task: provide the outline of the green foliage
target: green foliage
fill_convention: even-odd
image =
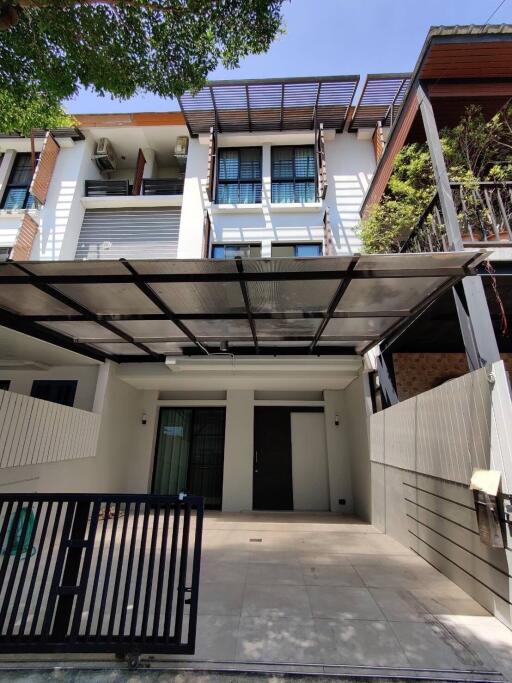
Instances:
[[[403,147],[395,159],[392,173],[386,191],[379,204],[374,206],[367,217],[361,222],[360,233],[365,253],[384,253],[398,251],[401,244],[409,234],[436,193],[436,188],[427,144],[414,143]],[[450,180],[454,182],[461,182],[466,191],[466,213],[478,210],[472,204],[472,192],[479,180],[510,180],[512,176],[512,107],[498,113],[489,121],[485,120],[480,107],[469,106],[459,124],[451,129],[444,129],[439,133]]]
[[[21,98],[16,97],[5,90],[0,90],[0,131],[7,133],[21,133],[29,136],[31,128],[51,128],[76,125],[75,119],[64,112],[59,103],[37,95],[27,98]]]
[[[281,6],[285,0],[108,0],[102,1],[82,0],[0,0],[0,90],[7,90],[19,99],[43,93],[52,101],[68,98],[76,94],[80,86],[93,89],[101,95],[108,93],[119,98],[128,98],[137,91],[154,93],[164,97],[180,95],[187,89],[196,90],[202,86],[209,73],[220,64],[234,69],[246,55],[266,52],[282,28]]]

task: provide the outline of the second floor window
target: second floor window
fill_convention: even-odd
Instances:
[[[218,152],[218,164],[216,201],[218,204],[261,203],[262,185],[262,173],[261,148],[246,147],[248,148],[221,148]]]
[[[33,174],[31,157],[31,153],[18,153],[16,157],[11,171],[2,202],[2,208],[11,210],[24,209],[29,209],[34,207],[34,199],[29,193],[29,189],[32,179]]]
[[[322,244],[313,242],[306,242],[304,243],[276,243],[272,244],[271,253],[272,257],[313,257],[322,255]]]
[[[309,146],[272,147],[271,180],[271,203],[312,203],[316,201],[316,171],[314,147]]]
[[[261,244],[255,243],[228,243],[226,244],[214,244],[212,247],[211,257],[214,259],[229,259],[237,257],[249,258],[250,257],[261,257]]]

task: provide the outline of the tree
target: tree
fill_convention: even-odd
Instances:
[[[101,95],[108,93],[118,98],[128,98],[137,91],[154,93],[161,96],[179,96],[186,90],[196,90],[203,85],[209,73],[220,63],[231,69],[238,66],[240,59],[250,54],[265,52],[282,29],[281,7],[283,0],[0,0],[0,91],[6,91],[19,100],[33,96],[45,98],[51,103],[73,96],[80,87],[92,88]]]
[[[5,90],[0,90],[0,130],[4,133],[21,133],[28,136],[32,128],[54,128],[62,126],[72,126],[77,124],[74,118],[66,113],[58,102],[36,95],[19,99]]]
[[[478,181],[490,180],[499,182],[512,178],[512,105],[502,110],[489,120],[485,120],[480,107],[471,105],[466,110],[459,124],[453,128],[446,128],[439,132],[450,181],[461,183],[465,198],[465,216],[460,216],[461,224],[468,222],[475,224],[487,217],[481,216],[479,202],[475,201],[474,190]],[[364,250],[370,253],[383,253],[397,251],[414,227],[437,191],[427,143],[415,143],[404,146],[395,159],[391,176],[382,200],[371,209],[369,216],[362,221],[360,232]]]

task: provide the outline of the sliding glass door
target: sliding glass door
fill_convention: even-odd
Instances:
[[[222,489],[225,419],[225,408],[161,408],[153,483],[153,493],[175,495],[181,492],[204,496],[206,508],[220,509],[222,501]]]

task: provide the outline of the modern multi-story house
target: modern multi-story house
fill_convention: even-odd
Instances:
[[[492,218],[493,235],[465,231],[455,189],[450,187],[437,129],[457,123],[468,103],[478,102],[489,118],[512,97],[512,30],[511,26],[433,28],[412,74],[369,75],[358,90],[359,75],[216,82],[180,99],[181,112],[77,116],[77,127],[0,137],[0,244],[5,263],[0,266],[0,439],[2,491],[89,491],[178,493],[184,490],[204,496],[208,507],[233,512],[260,510],[326,511],[358,515],[424,557],[505,622],[510,624],[510,551],[492,549],[481,543],[468,487],[474,468],[501,472],[501,507],[512,489],[512,407],[505,365],[511,345],[499,326],[512,307],[508,281],[512,251],[510,184],[482,186],[480,198]],[[384,194],[396,154],[406,142],[427,138],[439,192],[399,254],[360,256],[359,217]],[[489,256],[495,273],[484,270]]]

